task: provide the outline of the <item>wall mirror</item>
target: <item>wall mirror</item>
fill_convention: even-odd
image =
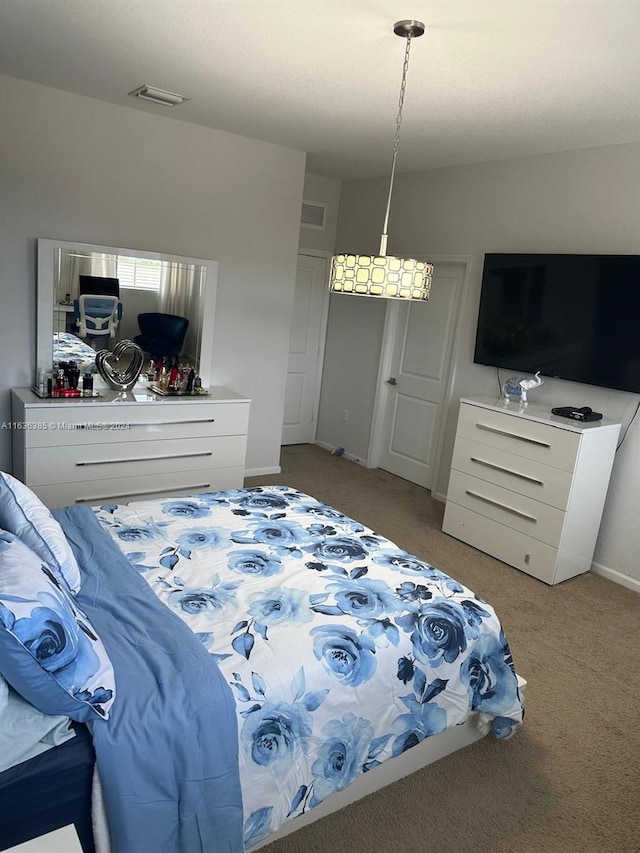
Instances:
[[[167,315],[188,319],[183,339],[164,346],[178,348],[180,362],[193,365],[205,388],[210,384],[210,377],[218,267],[218,262],[139,250],[42,239],[38,239],[36,370],[51,370],[54,362],[72,360],[84,365],[92,364],[97,350],[110,349],[120,340],[132,339],[149,329],[141,329],[139,314],[162,315],[150,318],[158,325],[152,330],[168,342],[170,333],[163,328]],[[95,305],[98,297],[102,297],[102,307],[114,305],[109,319],[92,323],[89,313],[90,305]]]

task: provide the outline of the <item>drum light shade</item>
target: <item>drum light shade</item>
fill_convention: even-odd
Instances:
[[[397,157],[411,41],[424,34],[425,27],[422,22],[414,20],[403,20],[394,24],[394,34],[406,38],[406,44],[395,136],[390,181],[385,216],[378,255],[337,254],[333,256],[329,284],[331,292],[351,295],[424,301],[429,298],[433,271],[433,265],[422,260],[403,259],[387,255],[388,225]]]
[[[331,290],[338,293],[386,298],[417,300],[428,300],[430,291],[433,268],[431,264],[420,260],[398,258],[391,256],[381,256],[338,254],[333,257],[330,278]]]

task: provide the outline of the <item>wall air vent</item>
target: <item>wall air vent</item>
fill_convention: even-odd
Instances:
[[[128,94],[131,96],[152,102],[161,105],[171,107],[179,105],[189,100],[184,96],[144,84]]]
[[[322,230],[325,230],[326,208],[325,204],[315,202],[303,201],[301,212],[301,226],[304,227]]]

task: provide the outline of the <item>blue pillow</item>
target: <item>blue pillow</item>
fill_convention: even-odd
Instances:
[[[20,481],[6,473],[0,471],[0,527],[16,535],[46,563],[59,580],[63,580],[74,594],[81,589],[81,574],[75,557],[61,527],[50,511],[30,489]]]
[[[15,690],[42,713],[66,716],[82,723],[98,717],[106,720],[115,696],[115,680],[113,668],[105,648],[92,625],[79,608],[71,595],[37,554],[30,550],[24,542],[13,534],[0,529],[0,673]]]

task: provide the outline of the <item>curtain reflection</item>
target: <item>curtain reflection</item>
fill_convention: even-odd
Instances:
[[[159,312],[188,317],[193,301],[195,289],[199,289],[199,277],[196,272],[196,266],[171,262],[163,264],[160,281],[159,300]]]

